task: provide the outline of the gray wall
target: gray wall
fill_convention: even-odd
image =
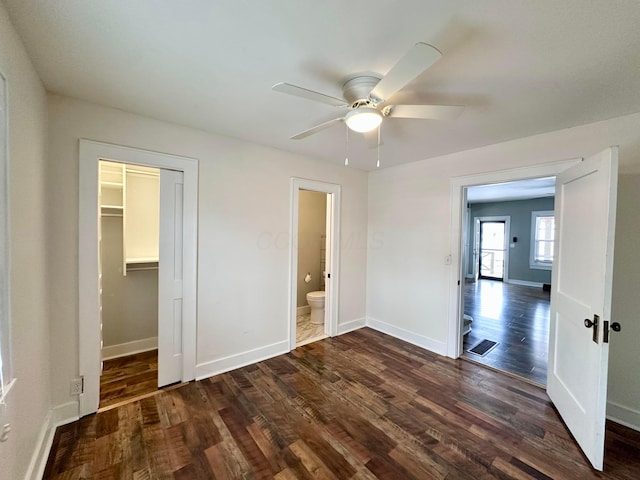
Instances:
[[[326,230],[326,194],[321,192],[315,192],[301,190],[299,196],[298,243],[298,272],[297,307],[307,306],[306,296],[308,292],[321,290],[321,252],[324,246],[322,240]],[[306,284],[303,279],[309,271],[312,278],[311,283]]]
[[[112,346],[153,337],[157,337],[158,323],[158,270],[151,270],[129,271],[126,276],[122,276],[123,242],[122,217],[103,217],[101,225],[102,229],[102,249],[101,253],[102,271],[102,314],[103,328],[102,332],[104,347]]]
[[[504,216],[510,216],[510,239],[517,236],[518,240],[513,247],[509,249],[509,256],[508,279],[551,284],[551,270],[530,269],[529,265],[531,225],[531,211],[554,210],[554,197],[548,197],[535,199],[499,202],[481,203],[470,205],[469,226],[468,234],[469,243],[468,274],[473,273],[473,258],[471,254],[473,250],[473,232],[475,217]]]
[[[611,332],[608,394],[609,414],[618,419],[631,425],[640,426],[640,375],[637,370],[640,365],[640,350],[637,345],[640,334],[640,316],[637,299],[640,282],[640,256],[638,252],[638,241],[640,237],[640,175],[622,175],[619,177],[615,242],[612,301],[612,320],[620,323],[623,330],[619,333]]]

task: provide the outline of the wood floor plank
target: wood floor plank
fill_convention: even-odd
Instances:
[[[421,479],[501,480],[510,479],[601,479],[638,480],[640,469],[640,433],[608,422],[604,473],[593,472],[542,389],[471,363],[445,358],[367,328],[298,348],[290,353],[204,380],[181,385],[124,404],[120,404],[57,429],[45,471],[44,479],[246,479]]]

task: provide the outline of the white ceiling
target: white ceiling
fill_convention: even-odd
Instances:
[[[382,134],[384,143],[380,153],[383,166],[395,165],[640,111],[640,3],[636,0],[546,0],[526,1],[482,0],[335,0],[315,1],[259,0],[135,0],[3,0],[47,90],[208,131],[342,163],[345,155],[345,127],[338,127],[299,141],[288,140],[290,135],[343,114],[332,107],[271,91],[272,84],[285,81],[339,97],[344,79],[357,72],[386,73],[416,41],[431,43],[443,53],[443,58],[392,99],[393,103],[466,104],[462,117],[450,122],[393,119],[384,122]],[[356,133],[350,141],[350,166],[366,169],[375,167],[375,154]]]
[[[521,200],[555,196],[555,177],[540,178],[495,184],[476,186],[467,188],[467,203],[479,203],[499,201]]]

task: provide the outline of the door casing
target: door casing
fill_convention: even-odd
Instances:
[[[450,199],[452,216],[451,221],[450,250],[452,259],[449,282],[449,303],[447,349],[447,355],[451,358],[458,358],[463,352],[462,344],[463,298],[464,270],[465,266],[462,261],[465,246],[463,245],[465,222],[469,221],[467,215],[467,187],[553,176],[582,161],[580,158],[573,159],[532,166],[473,175],[456,177],[451,180]]]
[[[325,282],[326,295],[325,300],[325,333],[329,336],[337,336],[339,293],[340,223],[341,199],[341,189],[340,185],[292,177],[291,182],[291,206],[289,248],[290,253],[289,298],[289,347],[291,351],[296,348],[297,285],[298,263],[298,238],[299,194],[300,190],[307,190],[325,193],[332,195],[331,228],[327,230],[327,234],[331,236],[331,243],[329,263],[326,268],[332,277]]]
[[[79,286],[78,308],[79,324],[79,375],[84,378],[84,393],[79,396],[79,415],[83,416],[96,412],[98,407],[101,355],[99,284],[98,220],[99,216],[98,193],[98,160],[106,160],[180,171],[184,173],[183,264],[184,272],[184,291],[182,337],[183,349],[182,382],[195,379],[196,347],[197,241],[198,159],[189,158],[81,139],[79,147],[79,240],[78,272]]]

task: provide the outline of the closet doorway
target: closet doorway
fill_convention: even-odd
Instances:
[[[158,282],[159,262],[160,169],[100,160],[99,165],[99,195],[100,217],[98,238],[100,258],[99,272],[102,333],[102,355],[103,365],[100,382],[100,409],[155,391],[158,387]]]
[[[115,250],[120,263],[115,272],[131,279],[157,270],[157,280],[146,278],[147,291],[155,281],[157,292],[155,323],[157,330],[157,376],[155,381],[146,377],[147,386],[160,386],[194,379],[195,373],[197,186],[197,160],[82,140],[80,146],[79,271],[79,365],[85,391],[79,396],[80,416],[96,412],[99,407],[103,346],[107,347],[105,356],[132,353],[131,349],[152,350],[154,337],[150,337],[148,328],[142,338],[111,345],[102,342],[113,343],[112,331],[108,327],[103,338],[101,317],[104,288],[113,278],[107,279],[100,270],[106,231],[101,230],[108,221],[120,221],[122,233],[109,231],[110,240],[123,238],[120,250]],[[159,191],[159,203],[150,209],[159,213],[154,214],[126,194],[128,182],[137,183],[144,192]],[[153,360],[138,358],[138,363],[127,370],[146,369],[148,377],[155,376],[152,365],[140,366],[145,363],[153,364]],[[102,175],[100,162],[106,160],[112,174],[119,167],[123,173],[119,179]],[[131,223],[126,218],[138,208],[146,212]],[[144,238],[130,243],[127,238],[137,231],[145,233]],[[155,313],[146,301],[144,315],[153,318]],[[136,321],[119,327],[135,331]],[[142,311],[134,309],[127,314],[138,316]],[[128,298],[138,307],[142,299]],[[128,293],[134,298],[138,293]],[[126,172],[131,167],[131,176]]]

